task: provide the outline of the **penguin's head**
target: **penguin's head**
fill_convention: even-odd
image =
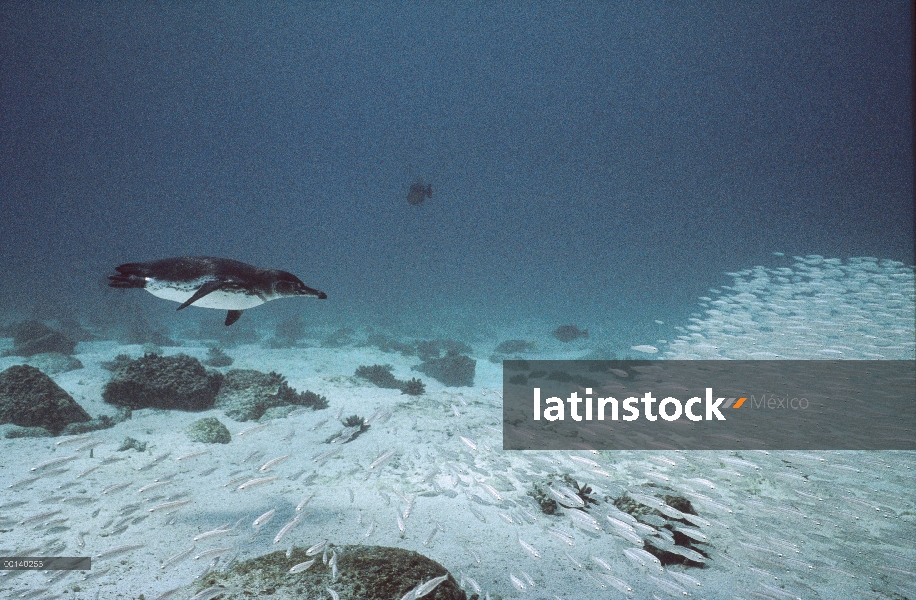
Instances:
[[[280,297],[301,296],[315,297],[319,299],[326,299],[327,295],[325,293],[307,286],[298,278],[289,272],[281,271],[274,271],[275,278],[272,285],[272,290],[275,295]]]

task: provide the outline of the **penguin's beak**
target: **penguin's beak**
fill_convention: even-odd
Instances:
[[[305,286],[299,290],[299,295],[302,295],[311,297],[315,297],[318,299],[327,299],[327,294],[321,291]]]

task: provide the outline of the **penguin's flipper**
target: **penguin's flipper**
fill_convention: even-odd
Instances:
[[[241,316],[243,311],[241,310],[229,310],[226,317],[225,322],[225,326],[229,326],[236,322]]]
[[[179,306],[176,310],[180,310],[192,304],[207,295],[222,288],[226,284],[222,281],[210,281],[205,283],[189,298]]]

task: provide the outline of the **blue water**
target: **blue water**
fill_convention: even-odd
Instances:
[[[640,322],[688,313],[697,295],[726,280],[720,273],[766,262],[770,251],[831,256],[875,256],[913,263],[911,30],[908,3],[852,3],[818,7],[726,7],[619,4],[453,7],[442,4],[351,7],[343,5],[163,6],[7,5],[3,10],[0,146],[0,249],[4,273],[0,285],[3,310],[86,314],[106,309],[111,296],[97,285],[116,263],[183,255],[216,255],[291,271],[330,295],[313,318],[337,323],[357,318],[438,323],[460,311],[475,325],[540,317],[552,322]],[[418,178],[433,184],[434,196],[421,207],[406,204],[407,188]],[[142,304],[157,319],[171,319],[168,306]]]

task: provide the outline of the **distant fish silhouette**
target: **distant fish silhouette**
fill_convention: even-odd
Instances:
[[[432,184],[425,185],[421,179],[412,184],[406,199],[409,205],[419,205],[423,204],[426,198],[432,198]]]
[[[575,325],[562,325],[552,332],[553,337],[554,337],[562,342],[567,343],[580,338],[588,338],[588,330],[581,330]]]

